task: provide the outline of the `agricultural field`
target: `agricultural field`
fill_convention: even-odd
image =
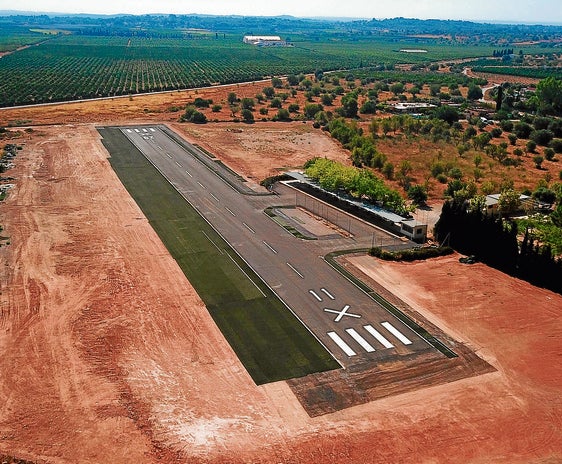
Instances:
[[[240,35],[221,38],[168,39],[112,37],[59,36],[45,44],[4,57],[0,62],[0,106],[6,106],[83,99],[182,89],[257,80],[273,75],[309,73],[319,69],[324,70],[375,66],[423,59],[397,51],[394,43],[370,40],[357,43],[343,42],[322,44],[300,41],[294,47],[278,48],[258,48],[242,44]],[[459,47],[435,46],[426,59],[441,57],[454,58],[472,56],[474,49]]]
[[[276,18],[266,22],[258,18],[152,17],[120,18],[50,18],[45,17],[0,18],[0,53],[13,51],[24,45],[43,41],[40,46],[26,48],[5,56],[0,61],[0,107],[190,89],[214,85],[256,81],[273,76],[345,69],[370,69],[389,70],[402,65],[426,66],[430,63],[490,57],[498,45],[496,34],[507,34],[502,26],[484,29],[475,23],[449,24],[445,22],[434,24],[396,20],[392,22],[363,21],[351,22],[299,20],[287,18]],[[269,31],[281,35],[290,47],[255,47],[242,43],[242,37],[249,31]],[[520,45],[516,50],[525,54],[554,53],[557,38],[561,35],[559,28],[540,29],[541,36],[553,39],[551,43]],[[538,32],[534,29],[519,28],[514,39],[523,40]],[[479,31],[469,39],[451,34],[457,26],[467,31]],[[442,34],[429,34],[436,27],[441,27]]]
[[[0,24],[0,58],[4,54],[11,52],[21,47],[34,44],[42,41],[46,39],[46,36],[42,33],[36,31],[32,31],[26,28],[5,26]]]
[[[0,62],[0,106],[6,106],[103,97],[192,88],[214,85],[259,80],[267,76],[306,73],[323,70],[378,67],[386,69],[401,63],[425,63],[436,60],[451,60],[490,55],[493,47],[406,38],[373,37],[367,38],[333,37],[327,34],[318,40],[302,35],[296,35],[291,47],[257,48],[241,43],[242,34],[207,34],[190,34],[180,38],[121,36],[58,35],[40,46],[26,49],[5,57]],[[425,53],[407,53],[414,47],[422,47]]]

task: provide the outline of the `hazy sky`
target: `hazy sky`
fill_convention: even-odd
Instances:
[[[252,0],[118,0],[96,0],[88,1],[66,0],[26,0],[21,3],[10,0],[0,0],[0,10],[16,9],[30,11],[77,13],[130,13],[134,14],[153,13],[166,13],[187,14],[191,13],[229,15],[252,15],[267,16],[284,14],[303,17],[318,16],[344,17],[381,18],[403,17],[426,19],[432,18],[443,19],[463,19],[481,21],[532,22],[537,23],[562,23],[562,0],[272,0],[268,1]]]

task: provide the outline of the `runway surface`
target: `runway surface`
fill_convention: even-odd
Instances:
[[[327,252],[337,249],[366,247],[373,243],[392,243],[397,238],[363,224],[352,238],[338,237],[327,240],[301,240],[289,233],[263,212],[269,206],[294,205],[296,195],[288,189],[283,190],[281,195],[250,195],[244,194],[209,168],[210,159],[203,162],[199,158],[207,156],[183,140],[181,146],[158,126],[120,126],[121,131],[231,246],[319,340],[343,367],[348,368],[361,364],[404,357],[425,351],[439,352],[425,340],[386,310],[356,286],[333,269],[323,258]]]

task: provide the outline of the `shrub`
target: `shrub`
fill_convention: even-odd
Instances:
[[[425,187],[421,185],[414,185],[410,186],[407,192],[408,198],[412,200],[414,204],[419,205],[425,205],[428,197],[427,191]]]
[[[288,109],[280,108],[276,116],[276,119],[280,121],[290,121],[291,119]]]
[[[203,99],[199,97],[197,97],[194,101],[193,105],[198,108],[208,108],[213,101],[210,99]]]
[[[448,176],[454,179],[461,179],[463,175],[462,170],[458,167],[454,167],[450,169],[448,173]]]
[[[544,155],[546,160],[551,161],[553,160],[555,155],[555,151],[551,148],[546,148],[544,151]]]
[[[511,132],[513,129],[514,125],[512,121],[508,120],[502,120],[500,123],[500,125],[501,129],[507,132]]]
[[[558,139],[554,139],[551,141],[549,146],[556,152],[554,153],[562,153],[562,139],[556,138]]]
[[[548,130],[544,129],[540,130],[536,130],[531,133],[529,137],[532,140],[538,145],[542,146],[546,146],[550,143],[554,136],[552,132]]]
[[[288,110],[290,113],[294,113],[298,112],[300,108],[298,104],[297,103],[293,103],[288,106]]]
[[[500,128],[496,127],[490,131],[490,135],[494,138],[497,138],[501,136],[502,132],[502,131]]]
[[[443,184],[447,182],[448,181],[448,177],[443,173],[439,173],[436,178],[439,183]]]
[[[514,125],[514,132],[517,137],[517,138],[524,139],[528,139],[533,129],[529,124],[523,122],[519,122]]]
[[[386,179],[391,180],[393,179],[394,175],[394,165],[390,162],[386,161],[388,162],[385,162],[381,170],[382,174],[384,175]]]
[[[252,112],[248,109],[243,109],[241,113],[241,115],[243,119],[244,122],[249,123],[253,123],[254,121],[254,116]]]
[[[374,247],[369,250],[370,255],[384,260],[397,261],[410,261],[426,259],[453,254],[454,250],[450,247],[425,247],[393,251],[386,251],[379,247]]]

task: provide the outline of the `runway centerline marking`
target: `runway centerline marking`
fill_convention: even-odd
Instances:
[[[232,216],[236,217],[236,215],[232,210],[225,206],[225,208]]]
[[[292,265],[288,262],[285,263],[297,274],[297,275],[303,279],[304,279],[304,276]]]
[[[241,223],[252,233],[255,234],[255,232],[249,225],[244,222]]]
[[[334,332],[328,332],[327,335],[350,357],[356,355],[355,351],[336,333]]]
[[[327,295],[331,300],[335,300],[335,297],[329,292],[325,288],[321,288],[321,291]]]
[[[210,194],[217,202],[220,202],[219,198],[215,196],[211,191]]]
[[[197,182],[203,189],[207,189],[206,188],[201,182],[197,181]]]
[[[268,248],[274,253],[276,254],[278,253],[277,250],[276,250],[269,244],[265,241],[263,241],[264,245]]]
[[[350,305],[345,305],[342,309],[341,311],[334,310],[329,308],[324,308],[324,311],[332,313],[337,314],[336,318],[333,320],[336,322],[340,322],[343,317],[345,316],[357,318],[361,318],[361,315],[350,313],[347,312],[350,307]]]
[[[314,291],[313,290],[309,290],[309,293],[319,301],[323,301],[321,297]]]
[[[375,351],[375,348],[370,345],[356,330],[352,328],[349,328],[345,331],[367,352],[369,353]]]
[[[399,340],[403,343],[403,344],[408,345],[412,344],[412,342],[388,322],[381,322],[381,325],[384,327],[391,333]]]
[[[182,168],[183,167],[180,163],[176,161],[177,162],[175,162],[178,167]]]
[[[172,159],[172,156],[168,153],[166,153],[166,156],[170,159]]]
[[[191,173],[190,172],[186,170],[185,173],[188,174],[189,177],[193,177]]]

